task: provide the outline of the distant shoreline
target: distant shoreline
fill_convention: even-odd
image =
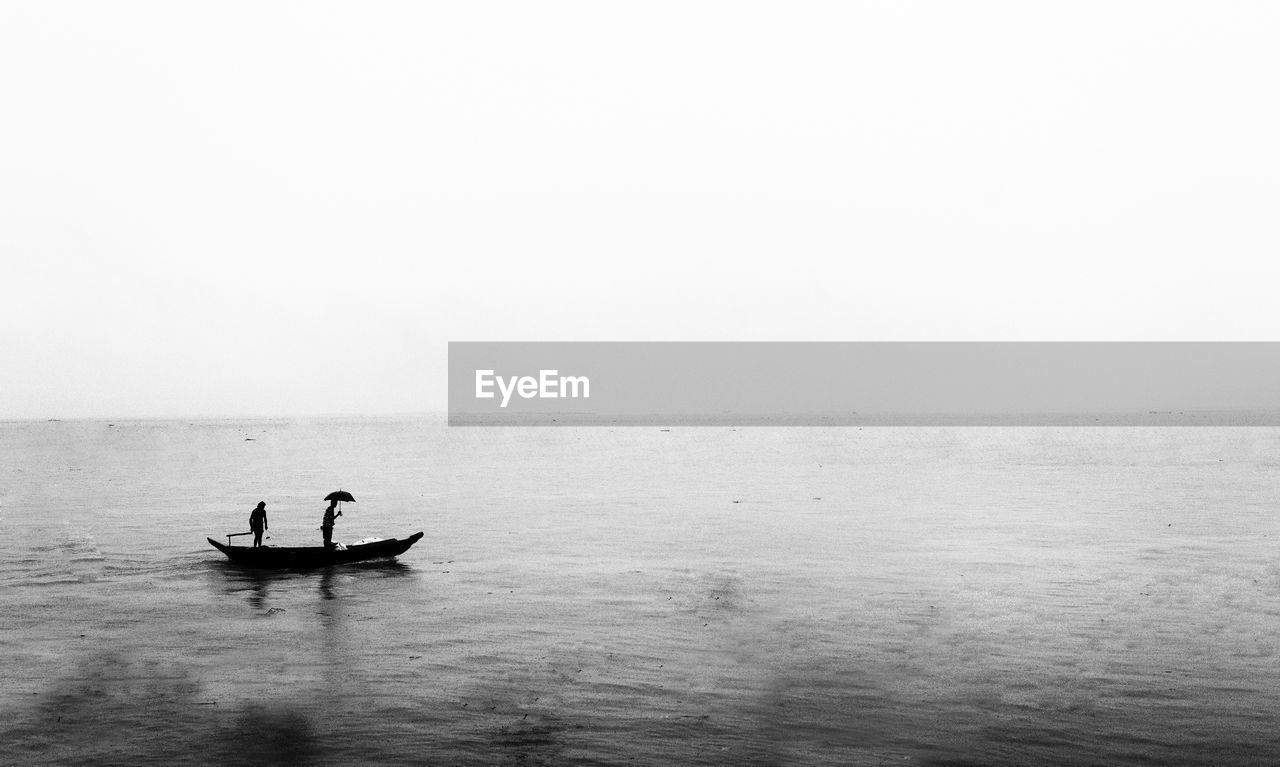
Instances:
[[[0,420],[0,424],[100,424],[108,426],[186,422],[200,424],[313,422],[317,423],[411,421],[431,421],[452,427],[586,427],[590,426],[627,427],[677,426],[684,427],[1002,427],[1203,427],[1280,427],[1280,410],[1192,410],[1188,409],[1133,412],[1030,413],[889,413],[659,414],[613,414],[558,412],[520,413],[505,412],[498,414],[429,412],[365,415],[321,415],[77,418],[20,418]]]

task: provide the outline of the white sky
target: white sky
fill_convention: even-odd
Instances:
[[[619,3],[9,2],[0,14],[0,418],[356,414],[441,410],[448,340],[1280,340],[1280,141],[1280,5],[1258,2],[1057,2]]]

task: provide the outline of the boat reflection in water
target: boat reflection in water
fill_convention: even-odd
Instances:
[[[341,593],[334,588],[341,575],[387,577],[406,576],[416,572],[411,565],[392,559],[383,559],[351,563],[340,568],[330,566],[307,570],[271,569],[241,566],[232,561],[211,562],[220,591],[227,595],[243,595],[251,608],[270,612],[281,608],[271,608],[271,598],[284,593],[297,593],[300,586],[314,580],[320,598],[325,601],[334,600]]]

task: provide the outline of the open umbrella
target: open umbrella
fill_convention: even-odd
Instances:
[[[341,512],[341,502],[355,502],[354,497],[348,492],[341,490],[330,493],[323,500],[330,501],[334,501],[338,502],[339,510],[339,515]]]

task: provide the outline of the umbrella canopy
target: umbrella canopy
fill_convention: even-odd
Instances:
[[[323,499],[327,501],[355,502],[354,497],[348,492],[341,490],[330,493]]]

